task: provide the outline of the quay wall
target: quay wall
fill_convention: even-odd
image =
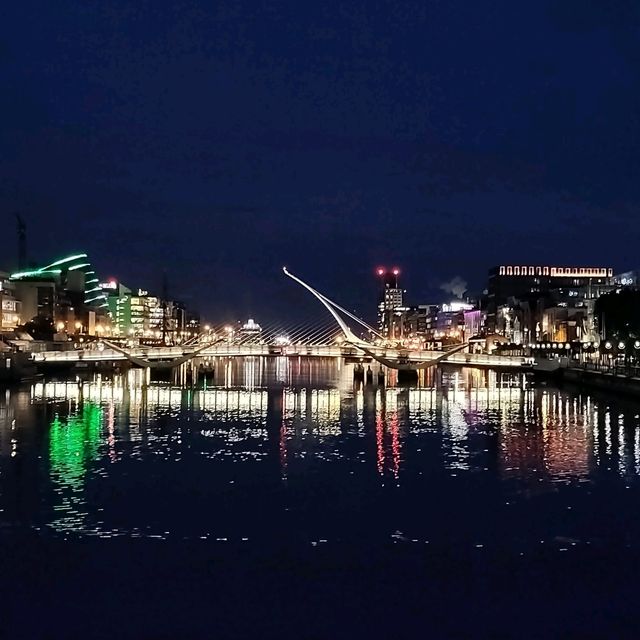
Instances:
[[[640,399],[640,378],[606,372],[588,370],[576,368],[565,368],[557,371],[556,374],[560,382],[571,384],[591,389],[629,396],[633,396]]]

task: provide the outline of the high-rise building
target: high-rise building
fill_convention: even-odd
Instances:
[[[390,270],[380,267],[376,272],[379,279],[378,310],[378,324],[380,332],[383,336],[388,337],[393,339],[402,337],[403,329],[403,302],[404,292],[399,285],[399,278],[400,270],[396,267]]]

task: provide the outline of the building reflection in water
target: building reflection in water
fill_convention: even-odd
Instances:
[[[525,377],[477,370],[455,370],[436,373],[429,371],[428,386],[408,389],[371,385],[354,385],[352,379],[333,376],[338,388],[311,388],[295,386],[297,367],[284,358],[276,358],[273,380],[283,386],[260,388],[257,384],[266,374],[259,358],[246,359],[241,378],[245,384],[241,387],[228,387],[238,369],[230,359],[224,363],[224,385],[197,390],[147,383],[142,372],[133,370],[127,377],[87,382],[45,382],[32,385],[30,403],[65,402],[69,408],[86,401],[104,407],[110,456],[115,456],[116,429],[127,428],[130,441],[141,438],[140,427],[158,414],[194,412],[214,427],[205,432],[228,433],[233,442],[267,437],[267,418],[270,396],[277,393],[282,400],[272,412],[278,423],[280,459],[285,460],[287,448],[298,449],[296,441],[314,445],[308,455],[323,454],[315,445],[349,433],[364,438],[369,430],[375,436],[375,465],[380,474],[389,472],[397,478],[403,466],[403,448],[411,435],[436,434],[444,467],[456,472],[486,467],[492,446],[497,448],[494,462],[505,477],[524,478],[533,474],[553,480],[587,477],[591,464],[614,464],[621,474],[636,474],[640,468],[640,437],[636,429],[637,418],[629,412],[614,415],[605,407],[599,406],[588,396],[571,396],[558,391],[530,388]],[[7,448],[6,428],[2,431],[3,450]],[[11,412],[10,404],[4,403],[3,412]]]
[[[49,476],[59,501],[55,508],[55,515],[50,526],[59,531],[84,529],[85,503],[85,480],[89,463],[98,458],[101,438],[102,416],[102,409],[91,401],[85,401],[79,409],[65,418],[55,415],[49,429]]]
[[[185,455],[234,463],[261,462],[287,482],[313,465],[339,463],[353,469],[368,469],[382,481],[401,481],[404,472],[432,472],[435,467],[451,475],[487,471],[508,482],[522,483],[527,490],[544,491],[549,484],[585,481],[596,470],[610,470],[624,477],[640,475],[640,431],[635,407],[614,409],[585,395],[573,395],[552,389],[531,387],[526,376],[467,369],[438,369],[421,372],[417,388],[397,387],[393,374],[387,373],[385,385],[354,383],[352,366],[308,359],[248,358],[243,361],[221,358],[211,379],[198,389],[151,383],[146,372],[135,369],[120,377],[68,382],[37,382],[26,390],[0,392],[0,469],[5,480],[0,486],[0,499],[6,512],[20,520],[19,508],[8,504],[7,495],[20,492],[36,503],[39,490],[24,478],[40,475],[39,451],[46,450],[48,466],[45,472],[57,497],[49,524],[61,532],[82,527],[86,514],[85,493],[88,474],[106,474],[105,468],[124,459],[140,460],[151,454],[162,460],[181,460]]]

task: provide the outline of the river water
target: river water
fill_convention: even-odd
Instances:
[[[279,358],[219,362],[214,376],[195,389],[147,382],[140,370],[121,377],[37,382],[0,391],[0,554],[8,637],[355,637],[416,637],[585,637],[634,636],[635,618],[627,597],[635,582],[640,535],[640,403],[543,386],[522,375],[450,368],[425,372],[415,387],[398,387],[390,374],[385,385],[354,383],[352,366],[336,360],[290,360]],[[534,616],[537,623],[522,625],[523,617]]]

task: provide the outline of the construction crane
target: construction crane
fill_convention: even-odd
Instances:
[[[26,225],[20,214],[16,212],[15,214],[17,222],[18,251],[18,266],[19,270],[26,269],[27,263]]]

